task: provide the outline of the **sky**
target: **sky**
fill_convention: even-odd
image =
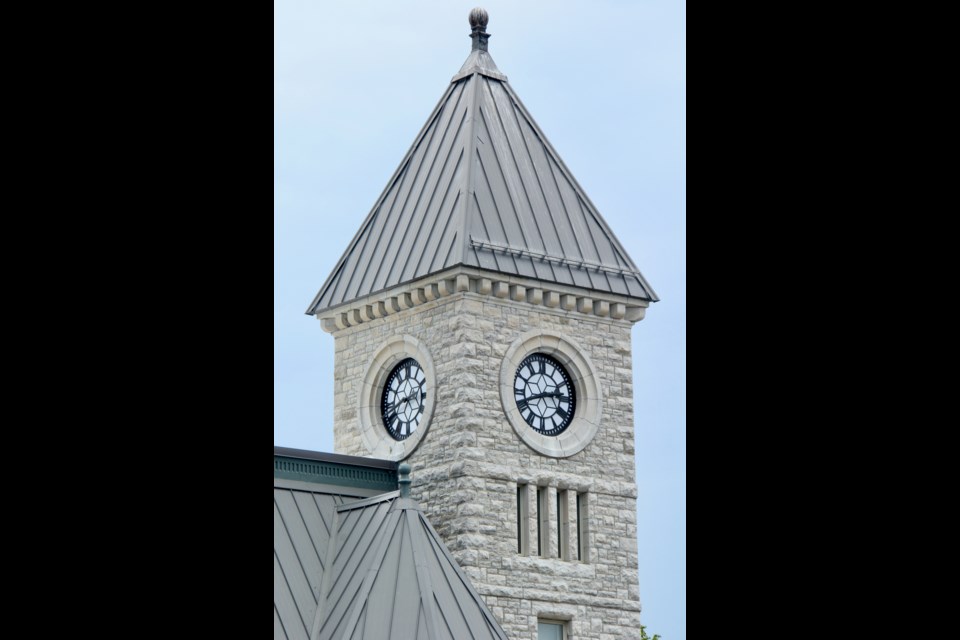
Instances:
[[[642,623],[665,640],[686,640],[686,473],[685,0],[486,0],[490,54],[553,146],[661,298],[632,329],[638,526],[638,555]],[[470,50],[468,13],[475,4],[433,0],[331,2],[327,0],[274,0],[274,445],[332,452],[334,339],[304,312],[363,221]]]

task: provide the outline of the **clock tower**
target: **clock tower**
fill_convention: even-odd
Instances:
[[[528,112],[488,52],[487,12],[475,8],[470,14],[472,50],[308,310],[335,339],[335,452],[408,462],[413,468],[411,493],[511,639],[556,638],[640,638],[636,518],[631,329],[657,296]]]

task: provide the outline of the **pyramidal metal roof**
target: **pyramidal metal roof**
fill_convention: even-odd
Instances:
[[[653,301],[657,296],[544,135],[492,59],[487,49],[486,16],[471,13],[473,50],[451,83],[366,219],[308,309],[310,315],[395,286],[460,265]]]
[[[414,501],[396,492],[337,507],[337,521],[327,556],[328,564],[323,576],[322,601],[310,637],[317,640],[463,640],[508,640],[506,635]]]

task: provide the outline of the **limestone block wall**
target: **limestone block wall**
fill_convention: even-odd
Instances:
[[[464,291],[367,322],[335,331],[335,449],[339,454],[370,455],[359,433],[360,386],[379,349],[393,336],[410,335],[425,343],[436,368],[436,407],[428,431],[407,462],[412,466],[412,492],[452,553],[513,640],[535,640],[538,617],[567,621],[570,638],[593,640],[639,638],[639,605],[636,540],[631,322]],[[499,391],[502,360],[510,345],[532,328],[561,333],[590,359],[598,375],[602,397],[602,421],[591,443],[570,458],[552,458],[538,453],[521,441],[505,416]],[[543,519],[546,558],[537,555],[537,487],[547,487],[547,517]],[[518,553],[518,483],[529,497],[524,521],[531,542],[523,554]],[[567,505],[567,522],[557,524],[556,492]],[[581,526],[575,522],[577,495],[586,495]],[[577,561],[578,533],[585,534],[584,559]],[[564,527],[565,550],[559,548],[556,526]]]

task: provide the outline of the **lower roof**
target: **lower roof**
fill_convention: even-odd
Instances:
[[[388,461],[275,447],[274,516],[274,640],[376,639],[381,640],[457,640],[464,638],[506,640],[506,635],[414,500],[399,496],[393,462]],[[370,487],[381,480],[364,474],[389,474],[392,489],[382,493]]]

